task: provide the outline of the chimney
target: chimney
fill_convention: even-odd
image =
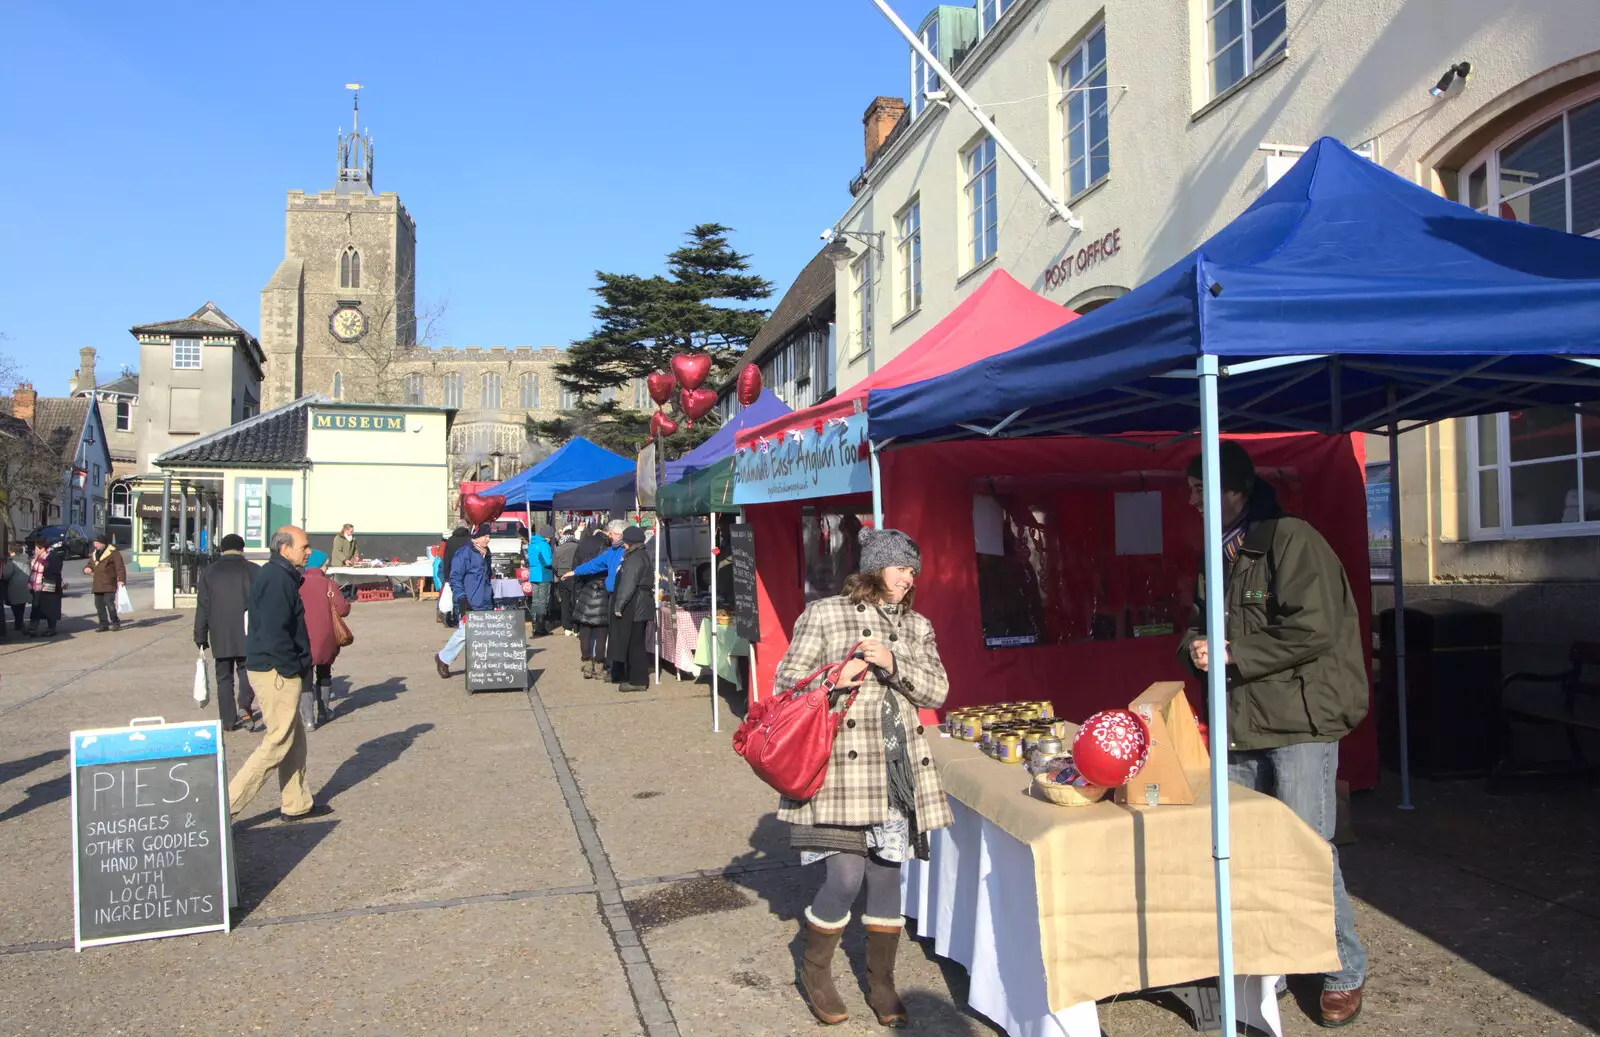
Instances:
[[[906,111],[907,103],[898,97],[878,96],[870,103],[863,117],[865,153],[865,165],[870,167],[876,155]]]
[[[84,347],[79,350],[80,362],[76,389],[80,390],[85,389],[93,389],[97,384],[95,369],[96,351],[93,347]]]
[[[30,382],[19,382],[14,390],[12,400],[12,410],[13,416],[26,422],[31,426],[34,425],[37,395]]]

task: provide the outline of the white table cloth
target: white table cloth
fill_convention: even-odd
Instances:
[[[432,561],[418,561],[396,565],[345,567],[331,568],[326,571],[331,574],[355,577],[382,578],[401,580],[408,580],[432,577]]]
[[[1029,847],[957,800],[949,798],[955,824],[931,834],[929,862],[911,860],[902,867],[903,913],[916,919],[917,935],[934,939],[935,952],[964,966],[970,975],[969,1006],[1001,1027],[1011,1037],[1100,1037],[1096,1003],[1088,1001],[1051,1013],[1047,1001],[1032,853]],[[1275,990],[1276,977],[1236,977],[1235,985],[1238,1020],[1280,1037],[1282,1030]]]

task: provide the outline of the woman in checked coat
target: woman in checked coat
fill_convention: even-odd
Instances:
[[[836,711],[859,688],[839,730],[822,787],[805,802],[781,800],[778,817],[792,825],[790,844],[801,852],[802,864],[825,863],[825,878],[806,915],[802,986],[812,1013],[826,1025],[844,1022],[849,1016],[831,975],[831,963],[861,886],[867,886],[862,922],[867,931],[868,1004],[882,1026],[905,1027],[909,1018],[894,985],[894,964],[904,919],[900,913],[900,863],[913,856],[927,860],[928,834],[953,822],[917,710],[942,706],[949,687],[930,622],[913,608],[913,590],[921,559],[916,543],[899,530],[861,530],[861,569],[846,580],[842,594],[811,603],[797,621],[789,648],[775,675],[775,690],[787,690],[819,668],[839,662],[857,643],[861,644],[844,669],[835,699]]]

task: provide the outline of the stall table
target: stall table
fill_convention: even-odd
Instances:
[[[904,914],[916,918],[918,935],[933,939],[936,953],[962,964],[970,973],[969,1005],[1015,1037],[1098,1037],[1096,1002],[1104,997],[1206,980],[1217,975],[1215,898],[1210,855],[1209,802],[1204,793],[1194,805],[1132,809],[1109,802],[1083,807],[1059,807],[1028,794],[1031,775],[1021,767],[992,761],[973,745],[929,731],[932,755],[951,803],[955,824],[932,834],[929,862],[911,861],[902,870]],[[1339,968],[1333,925],[1331,852],[1328,844],[1276,799],[1231,785],[1234,943],[1240,1021],[1281,1036],[1274,982],[1277,975],[1322,973]]]
[[[345,582],[355,585],[381,582],[385,580],[393,581],[410,590],[414,600],[422,601],[422,584],[433,577],[432,559],[409,563],[330,568],[326,571],[331,575],[347,577]]]
[[[659,652],[662,661],[674,667],[681,681],[685,674],[698,674],[695,656],[701,624],[710,617],[710,609],[693,609],[666,603],[660,611],[661,635]],[[657,643],[655,620],[647,628],[647,636],[653,651]]]

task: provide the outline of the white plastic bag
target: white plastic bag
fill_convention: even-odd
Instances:
[[[128,592],[125,585],[119,585],[116,593],[115,604],[119,618],[125,618],[133,614],[134,610],[131,601],[131,597]]]
[[[193,697],[197,706],[203,707],[208,704],[210,697],[210,678],[209,669],[206,664],[205,652],[202,648],[197,659],[193,690]]]
[[[448,615],[453,610],[453,591],[450,584],[446,582],[441,589],[438,600],[438,611],[442,614]]]

